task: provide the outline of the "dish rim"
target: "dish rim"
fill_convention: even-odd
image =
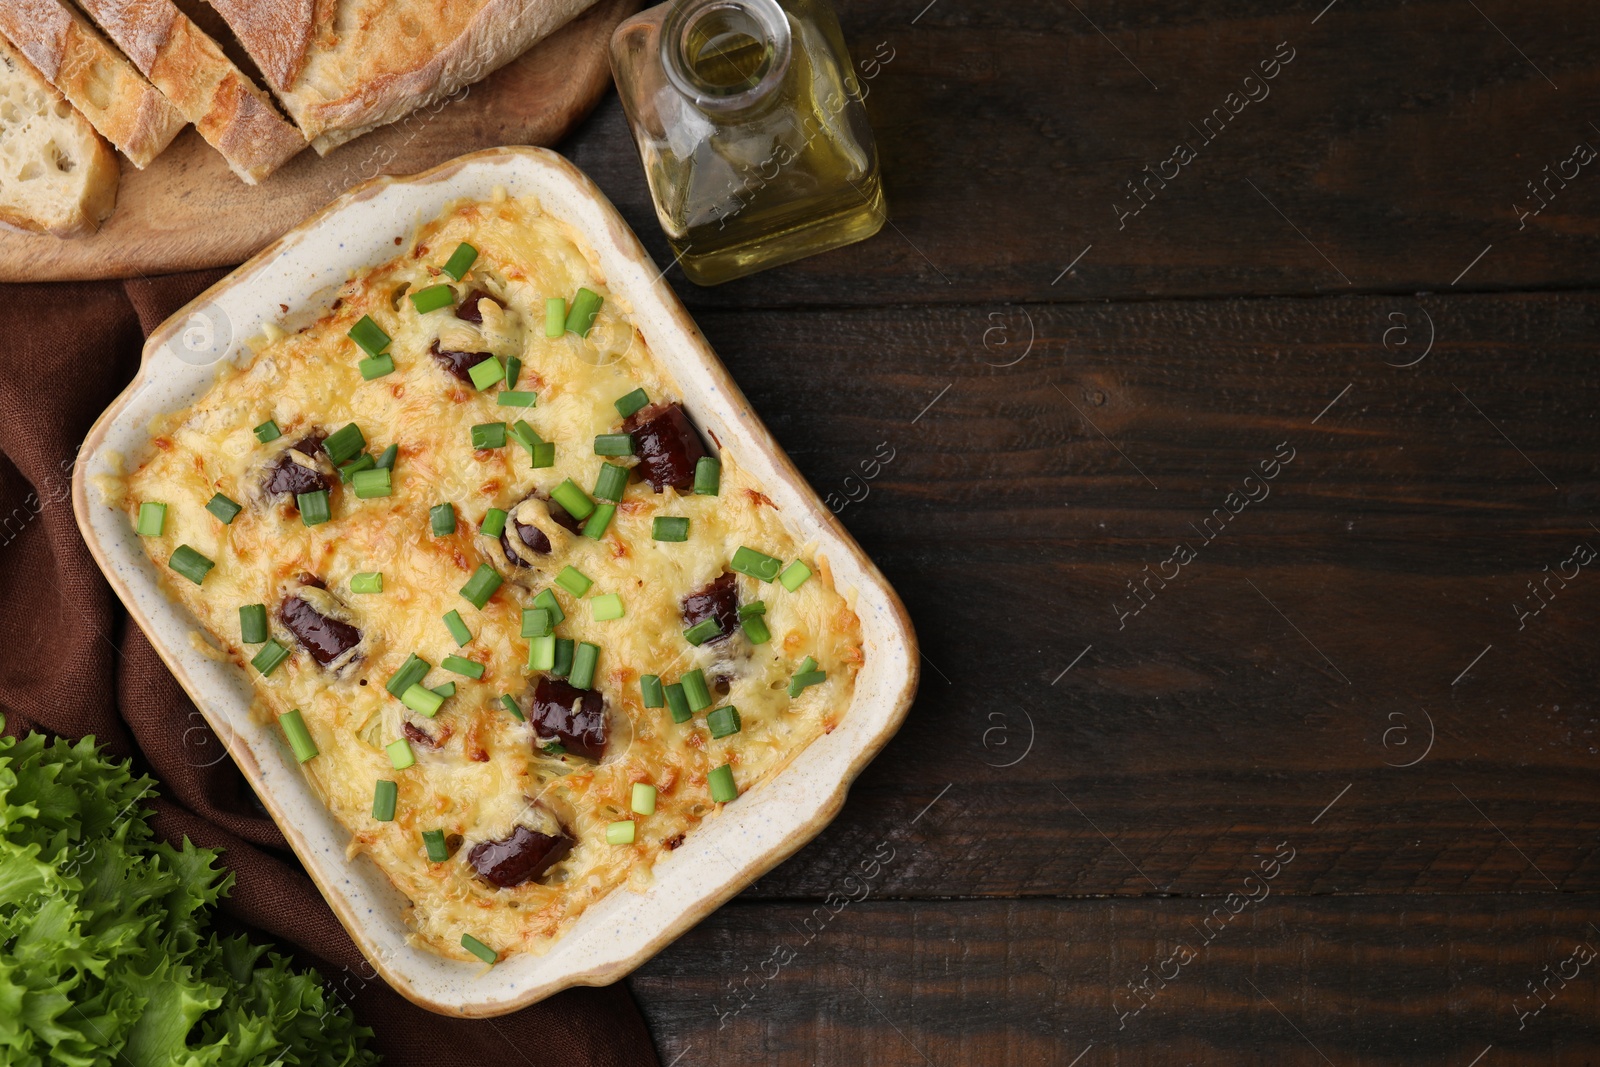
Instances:
[[[917,639],[905,607],[890,584],[797,469],[754,410],[623,218],[592,180],[563,156],[543,148],[509,146],[472,152],[411,176],[379,176],[348,190],[181,307],[146,337],[138,373],[94,423],[80,448],[72,479],[72,501],[78,528],[103,575],[229,753],[363,956],[389,986],[420,1006],[445,1015],[474,1018],[504,1015],[576,985],[609,985],[633,971],[816,837],[838,814],[854,781],[904,723],[921,677]],[[879,703],[877,726],[831,779],[813,814],[774,844],[742,857],[734,872],[620,958],[543,977],[508,998],[447,1000],[423,994],[396,968],[351,899],[338,889],[296,824],[288,802],[267,784],[255,755],[213,702],[217,697],[191,675],[177,649],[155,634],[150,620],[93,524],[91,494],[90,481],[107,462],[107,439],[155,373],[155,355],[170,344],[196,314],[228,292],[257,278],[302,242],[325,230],[334,234],[340,214],[395,188],[447,183],[475,164],[531,164],[590,202],[602,218],[605,233],[594,233],[567,217],[600,259],[603,245],[655,276],[643,291],[606,284],[638,314],[639,297],[653,296],[670,318],[675,340],[717,387],[727,423],[745,423],[756,448],[793,493],[823,536],[817,539],[832,568],[836,552],[848,556],[858,572],[857,601],[869,589],[883,598],[889,627],[879,654],[894,653],[904,662],[903,682]],[[793,763],[823,740],[821,736],[793,754],[759,789],[770,795],[793,769]],[[469,985],[471,965],[422,949],[440,963],[460,966]],[[857,688],[845,715],[867,715]],[[660,337],[649,341],[669,375],[678,375],[661,351]],[[163,603],[180,617],[196,623],[182,605],[163,596]],[[620,884],[590,904],[591,912],[628,886]],[[310,304],[318,290],[293,297],[296,305]],[[233,358],[244,342],[239,338],[223,358]],[[583,923],[582,915],[562,936],[570,936]],[[368,268],[385,260],[366,260]]]

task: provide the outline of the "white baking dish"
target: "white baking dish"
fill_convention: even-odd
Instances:
[[[561,156],[535,148],[502,148],[471,154],[411,178],[380,178],[355,188],[237,269],[158,328],[145,345],[140,373],[93,427],[82,449],[73,482],[73,505],[84,537],[107,578],[232,755],[362,952],[390,985],[418,1004],[442,1013],[478,1017],[507,1013],[573,985],[607,984],[623,976],[816,835],[840,810],[848,785],[900,726],[915,692],[919,660],[912,628],[895,593],[781,452],[626,224],[592,182]],[[315,795],[278,732],[250,714],[251,686],[237,666],[209,658],[190,640],[198,622],[160,591],[156,572],[125,514],[95,488],[96,479],[141,456],[151,418],[190,405],[213,384],[216,361],[235,357],[271,323],[292,328],[324,311],[332,290],[353,272],[392,258],[397,241],[458,197],[489,198],[498,186],[515,196],[530,195],[587,237],[611,291],[633,307],[633,321],[681,390],[688,411],[761,482],[799,541],[827,558],[837,584],[861,618],[865,656],[851,706],[836,729],[812,743],[778,774],[704,822],[677,851],[662,855],[647,893],[618,888],[587,911],[546,956],[515,955],[492,967],[450,960],[408,943],[404,898],[369,859],[345,860],[347,833]]]

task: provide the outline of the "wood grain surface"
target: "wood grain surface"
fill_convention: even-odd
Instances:
[[[841,817],[820,837],[630,979],[668,1064],[1001,1065],[1206,1064],[1588,1064],[1600,1059],[1600,960],[1575,962],[1600,946],[1600,727],[1593,651],[1600,628],[1600,575],[1573,552],[1600,548],[1600,163],[1585,164],[1541,206],[1528,188],[1585,142],[1600,148],[1600,19],[1582,3],[1356,2],[982,5],[851,0],[839,6],[881,145],[892,225],[868,242],[710,290],[671,280],[783,446],[889,576],[908,604],[926,654],[920,695],[902,732],[860,778]],[[670,263],[614,97],[563,146],[618,204],[663,266]],[[1287,40],[1295,58],[1125,226],[1114,212],[1126,189]],[[1294,851],[1268,884],[1260,867],[1282,846]]]
[[[611,83],[607,43],[614,25],[641,6],[638,0],[597,0],[596,4],[511,63],[450,98],[321,156],[308,148],[259,185],[247,186],[232,175],[222,157],[190,126],[145,171],[136,170],[124,159],[116,211],[95,236],[71,241],[0,231],[0,282],[128,277],[234,264],[244,260],[353,185],[382,174],[412,174],[473,150],[506,144],[554,145],[580,121]]]

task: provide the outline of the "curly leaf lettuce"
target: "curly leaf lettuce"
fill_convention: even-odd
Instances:
[[[75,744],[33,735],[0,739],[0,1063],[47,1067],[367,1067],[379,1061],[367,1044],[371,1036],[312,972],[296,970],[289,960],[243,937],[219,937],[207,929],[210,912],[233,879],[215,866],[217,853],[185,841],[181,849],[154,840],[145,803],[154,793],[152,780],[132,775],[127,763],[102,757],[89,737]]]

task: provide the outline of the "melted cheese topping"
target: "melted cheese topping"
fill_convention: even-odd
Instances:
[[[654,859],[715,811],[706,775],[729,763],[741,792],[755,787],[836,722],[848,705],[863,655],[859,619],[834,586],[825,558],[810,558],[732,453],[723,451],[720,496],[682,495],[634,480],[601,539],[573,535],[551,522],[542,505],[523,512],[546,532],[554,550],[530,568],[510,567],[498,542],[476,532],[489,508],[514,509],[532,490],[548,493],[567,477],[588,491],[601,467],[591,439],[621,430],[614,400],[642,386],[657,403],[681,398],[576,232],[528,200],[459,203],[419,231],[407,253],[348,282],[325,315],[296,334],[270,336],[242,366],[227,366],[204,398],[154,425],[148,453],[127,480],[122,504],[132,520],[145,500],[167,504],[165,529],[144,542],[171,596],[188,608],[254,684],[262,717],[299,709],[320,753],[302,766],[316,790],[351,835],[349,856],[368,855],[410,899],[413,937],[445,956],[470,960],[459,941],[470,933],[499,952],[543,951],[592,903],[625,881],[642,888]],[[520,611],[550,587],[566,615],[556,633],[601,648],[593,688],[609,706],[608,744],[600,762],[541,752],[532,725],[512,717],[499,701],[505,692],[524,700],[536,680],[520,630]],[[306,527],[288,497],[265,494],[264,470],[309,431],[332,432],[354,421],[373,456],[398,443],[392,496],[359,500],[347,483],[331,492],[332,521]],[[727,641],[693,647],[684,638],[680,599],[719,577],[742,544],[784,560],[805,557],[816,574],[794,592],[738,574],[739,603],[764,602],[771,641],[756,646],[737,630]],[[474,844],[507,837],[517,825],[549,829],[553,818],[577,841],[569,856],[536,881],[500,890],[477,877],[466,856]],[[711,706],[734,705],[743,730],[712,740],[702,711],[685,724],[643,704],[639,677],[653,673],[669,684],[695,668],[729,681]],[[361,629],[361,644],[326,668],[281,625],[278,609],[291,591]],[[538,392],[531,410],[497,406],[498,387],[483,392],[451,376],[427,351],[436,339],[442,348],[522,359],[517,389]],[[439,268],[463,240],[480,250],[469,276],[453,286],[457,302],[481,288],[505,306],[481,300],[482,327],[457,319],[451,307],[419,315],[404,294],[450,280]],[[557,449],[554,467],[534,470],[523,447],[474,451],[470,428],[521,417]],[[424,685],[457,684],[434,719],[421,718],[384,689],[412,653],[433,664]],[[571,295],[582,285],[606,298],[590,334],[548,339],[543,328],[546,297]],[[389,335],[396,372],[364,382],[347,331],[366,313]],[[265,603],[272,637],[293,654],[267,677],[248,665],[260,646],[241,643],[239,608]],[[413,745],[416,765],[397,772],[384,751],[409,723],[443,743]],[[184,543],[216,563],[199,586],[166,568],[173,550]],[[484,562],[506,581],[480,611],[457,592]],[[388,823],[371,817],[376,782],[398,782],[398,815]],[[689,540],[671,544],[651,539],[655,516],[689,517]],[[828,675],[791,700],[788,681],[807,655]],[[421,833],[438,829],[457,847],[447,862],[429,862]],[[624,602],[623,618],[595,622],[588,600],[615,592]],[[453,502],[459,519],[453,535],[431,534],[429,508]],[[579,599],[550,582],[568,564],[594,581]],[[448,654],[471,658],[485,668],[481,681],[450,674],[438,666]],[[629,815],[634,782],[659,790],[654,815]],[[606,824],[631,817],[637,822],[634,845],[607,844]],[[244,506],[230,525],[204,510],[215,492]],[[381,571],[382,593],[351,594],[352,574]],[[459,648],[442,620],[459,610],[473,638]],[[270,418],[284,436],[263,446],[252,429]],[[326,582],[325,595],[297,584],[305,572]],[[321,452],[292,460],[331,470]]]

